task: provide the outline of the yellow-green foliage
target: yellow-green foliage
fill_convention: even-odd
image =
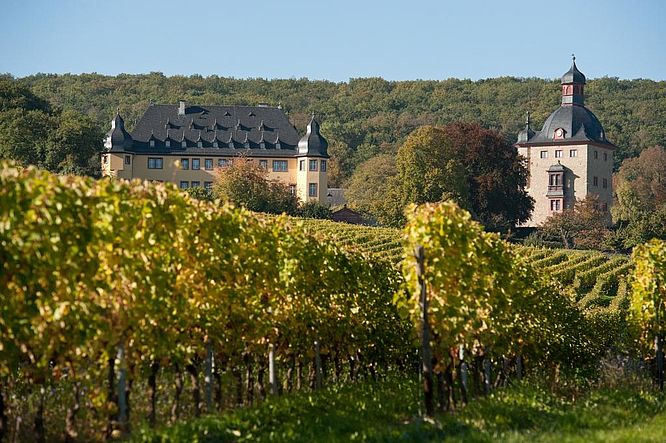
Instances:
[[[666,241],[654,239],[649,242],[635,248],[633,255],[635,263],[635,269],[632,277],[631,318],[641,330],[643,342],[648,348],[655,334],[664,334],[666,322],[664,308],[666,304]]]
[[[585,319],[564,291],[545,276],[537,274],[523,254],[516,253],[516,248],[501,240],[497,235],[484,232],[481,226],[472,220],[469,214],[451,202],[409,207],[404,259],[402,263],[405,285],[410,297],[406,300],[398,300],[404,312],[409,314],[416,325],[420,324],[419,289],[414,249],[417,245],[425,248],[424,277],[427,288],[430,310],[430,324],[433,333],[432,342],[434,357],[445,360],[459,344],[471,349],[481,346],[488,350],[507,355],[518,353],[532,357],[561,362],[590,352],[590,343],[585,331]]]

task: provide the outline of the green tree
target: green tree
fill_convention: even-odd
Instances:
[[[44,160],[44,165],[48,170],[59,173],[65,173],[81,175],[97,176],[101,175],[100,166],[100,154],[103,149],[103,133],[90,117],[72,110],[64,110],[57,118],[58,124],[57,128],[48,134],[47,148]]]
[[[533,207],[533,201],[525,190],[528,171],[516,149],[496,131],[486,129],[475,123],[465,123],[455,122],[439,128],[428,126],[419,128],[409,136],[398,152],[396,161],[403,200],[403,204],[452,200],[468,211],[489,230],[504,231],[528,219]]]
[[[351,207],[370,216],[382,225],[391,226],[402,226],[404,218],[400,185],[397,175],[395,158],[387,153],[372,158],[358,166],[348,183],[345,190],[345,195]]]
[[[612,234],[608,226],[608,214],[601,209],[596,195],[590,194],[585,199],[576,201],[573,208],[568,208],[561,212],[551,215],[540,227],[541,233],[548,241],[558,241],[566,248],[591,249],[604,249]]]
[[[292,215],[296,215],[298,211],[298,199],[287,186],[280,182],[268,180],[268,172],[257,165],[250,159],[239,156],[230,166],[218,170],[218,174],[213,186],[213,195],[217,198],[252,211],[278,214],[283,212]]]
[[[614,178],[615,183],[616,199],[612,212],[614,220],[618,225],[618,234],[622,238],[625,247],[630,248],[653,238],[659,238],[666,239],[666,148],[655,146],[642,151],[639,157],[625,160]]]

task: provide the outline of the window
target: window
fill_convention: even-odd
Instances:
[[[228,167],[229,165],[229,160],[227,159],[218,159],[218,167],[221,168]]]
[[[165,141],[165,145],[168,149],[169,148],[171,144],[170,141],[171,140],[167,140]]]
[[[555,157],[557,158],[561,158],[562,156],[562,150],[556,150],[555,153]]]
[[[551,211],[559,211],[560,209],[560,200],[551,200],[550,203],[550,207]]]
[[[304,171],[305,169],[305,160],[300,160],[299,163],[299,171]]]
[[[154,140],[150,140],[150,147],[155,147],[155,142]]]
[[[106,155],[102,156],[103,162],[103,164],[107,164],[108,162],[108,157],[109,156]]]
[[[197,142],[197,147],[201,148],[202,146],[203,148],[203,143],[200,141]]]
[[[604,156],[604,161],[607,161],[608,157],[607,153],[604,153],[603,158]]]
[[[186,148],[187,144],[185,140],[183,140],[181,144],[182,148]]]
[[[577,157],[577,149],[571,149],[570,152],[570,157]]]
[[[212,182],[210,181],[205,181],[204,184],[204,188],[207,190],[211,190],[212,188]]]
[[[187,181],[180,181],[180,189],[187,189],[189,186],[189,182]]]
[[[259,160],[259,167],[264,170],[267,170],[268,168],[268,161],[266,160]]]
[[[214,141],[212,145],[215,148],[219,148],[219,145],[217,141]]]
[[[309,163],[309,171],[317,171],[317,160],[310,160]]]
[[[595,176],[593,178],[593,186],[598,186],[598,178],[599,177]]]
[[[189,159],[186,158],[182,158],[180,162],[181,162],[181,169],[184,170],[188,170],[189,168]]]
[[[200,182],[198,181],[192,181],[191,183],[191,187],[200,187]]]
[[[148,160],[148,169],[162,169],[163,167],[163,159],[161,158],[155,158],[149,157]]]
[[[309,183],[309,187],[308,192],[309,197],[317,197],[317,183]]]
[[[603,178],[602,182],[602,186],[605,190],[607,188],[608,182],[606,178]]]
[[[212,170],[213,168],[213,160],[211,159],[205,159],[205,170]]]
[[[326,160],[321,160],[321,164],[320,168],[321,172],[327,172],[327,164]]]
[[[598,159],[598,151],[595,150],[594,153],[594,159]]]
[[[544,159],[548,157],[547,156],[548,152],[546,151],[540,151],[540,158]]]
[[[192,165],[191,169],[194,170],[200,170],[200,159],[196,158],[193,158],[192,161]]]
[[[272,166],[273,172],[286,172],[288,169],[288,164],[287,160],[273,160]]]
[[[124,158],[124,164],[126,165],[130,165],[131,161],[131,156],[129,155],[125,155]]]
[[[296,195],[296,185],[290,183],[289,188],[291,195]]]

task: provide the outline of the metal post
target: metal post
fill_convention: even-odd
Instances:
[[[274,345],[269,343],[268,360],[269,358],[269,376],[270,394],[276,395],[278,390],[277,381],[276,369],[275,364],[275,358]]]

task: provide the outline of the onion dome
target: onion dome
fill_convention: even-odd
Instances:
[[[314,112],[307,127],[306,134],[301,138],[298,144],[298,154],[301,155],[314,156],[329,157],[327,151],[328,143],[324,137],[320,133],[320,126],[315,117]]]
[[[105,141],[105,147],[109,150],[123,150],[132,146],[133,140],[130,134],[125,129],[124,122],[118,110],[111,123],[111,130],[107,133]]]
[[[572,55],[572,64],[569,70],[562,76],[561,80],[561,84],[574,84],[572,83],[584,84],[586,83],[586,79],[583,73],[579,71],[576,65],[575,61],[575,57],[576,56]]]

